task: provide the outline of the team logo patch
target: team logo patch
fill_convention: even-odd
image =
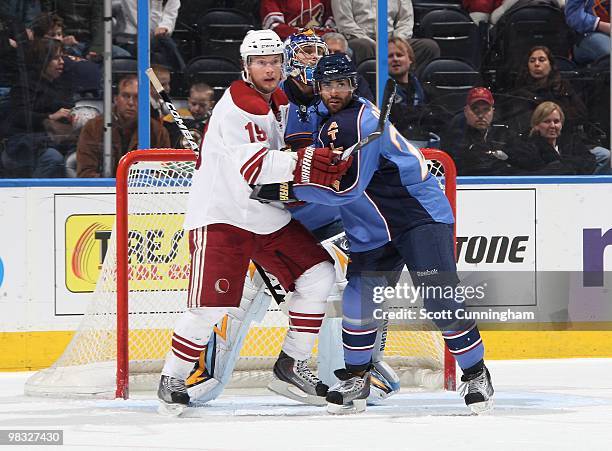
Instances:
[[[218,279],[215,283],[215,291],[220,294],[224,294],[228,292],[230,287],[229,281],[224,278],[220,278],[222,279]]]
[[[336,136],[338,132],[339,128],[337,122],[334,121],[329,125],[327,134],[330,138],[330,141],[334,141],[336,140]]]

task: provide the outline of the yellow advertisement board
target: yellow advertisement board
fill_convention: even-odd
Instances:
[[[164,214],[162,215],[135,215],[130,217],[128,241],[130,267],[128,269],[130,291],[186,290],[188,285],[189,269],[189,254],[186,233],[182,228],[183,214]],[[71,215],[65,221],[66,250],[65,261],[66,288],[73,293],[93,292],[102,269],[102,265],[110,244],[111,234],[114,224],[114,215]]]

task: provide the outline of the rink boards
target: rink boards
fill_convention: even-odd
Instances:
[[[458,266],[461,271],[517,272],[522,282],[512,285],[477,309],[494,312],[503,310],[538,311],[538,324],[510,323],[505,330],[484,331],[488,357],[497,359],[611,356],[612,280],[608,274],[612,268],[612,177],[566,177],[562,178],[465,178],[458,181]],[[93,290],[114,218],[114,180],[68,181],[0,181],[0,213],[3,232],[0,236],[0,332],[0,370],[20,370],[44,367],[53,362],[71,338]],[[181,214],[169,215],[167,229],[159,240],[158,263],[140,262],[147,270],[139,271],[142,290],[147,288],[147,278],[164,279],[170,289],[184,289],[186,281],[186,268],[173,264],[173,247],[180,234]],[[556,315],[564,322],[571,321],[574,332],[560,332],[554,323]],[[147,234],[136,225],[134,233]],[[581,272],[588,269],[586,278]]]

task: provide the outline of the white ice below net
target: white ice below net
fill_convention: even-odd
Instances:
[[[116,239],[113,231],[97,285],[78,330],[62,355],[51,367],[38,372],[26,382],[25,394],[61,397],[91,397],[114,398],[116,388],[117,329],[116,286]],[[145,291],[134,290],[130,285],[129,304],[130,391],[155,390],[165,355],[169,348],[172,329],[177,316],[186,306],[186,284],[182,289],[170,290],[163,286],[152,287]],[[132,231],[132,221],[140,222],[147,221],[147,229],[165,228],[164,219],[171,216],[176,223],[176,214],[185,213],[187,194],[194,163],[138,163],[131,168],[128,184],[130,191],[129,218]],[[388,337],[385,360],[393,366],[400,376],[402,386],[416,386],[432,389],[442,388],[443,382],[444,343],[439,332],[394,330],[397,326],[392,324]],[[272,302],[269,311],[262,323],[251,328],[229,387],[250,387],[265,386],[271,379],[271,368],[278,354],[287,327],[287,318]],[[441,181],[439,165],[430,165],[430,169]],[[313,356],[312,367],[317,365]],[[181,264],[188,263],[188,256]],[[185,238],[182,245],[187,247]]]

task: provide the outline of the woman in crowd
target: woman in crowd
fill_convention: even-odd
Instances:
[[[543,102],[548,101],[556,103],[565,112],[565,131],[581,135],[581,139],[587,144],[590,152],[596,157],[597,165],[596,174],[610,174],[610,150],[597,145],[595,141],[589,138],[588,130],[591,124],[588,118],[587,109],[583,101],[567,80],[562,79],[561,75],[557,68],[551,51],[546,46],[535,46],[529,52],[526,62],[520,67],[512,97],[510,113],[507,118],[507,122],[515,132],[522,133],[528,128],[529,119],[534,108]]]
[[[583,124],[587,121],[587,110],[584,103],[568,81],[561,78],[561,74],[556,67],[553,55],[546,46],[535,46],[530,50],[524,63],[519,69],[512,95],[521,98],[523,102],[515,98],[515,104],[521,114],[516,117],[518,131],[524,131],[528,126],[532,111],[540,102],[549,101],[557,103],[565,112],[567,120],[567,127],[573,127]]]
[[[596,166],[595,157],[581,141],[577,135],[570,133],[561,134],[566,117],[562,108],[554,102],[546,101],[537,106],[531,117],[531,129],[528,137],[512,149],[510,155],[514,166],[522,169],[524,175],[571,175],[576,174],[585,175],[593,173]]]
[[[14,177],[26,177],[51,178],[64,176],[64,157],[61,151],[65,146],[65,138],[72,138],[71,111],[73,105],[70,97],[59,89],[56,82],[63,72],[64,68],[61,42],[51,39],[41,39],[33,42],[27,56],[30,75],[11,90],[11,115],[6,150],[2,154],[2,162],[7,173]]]

